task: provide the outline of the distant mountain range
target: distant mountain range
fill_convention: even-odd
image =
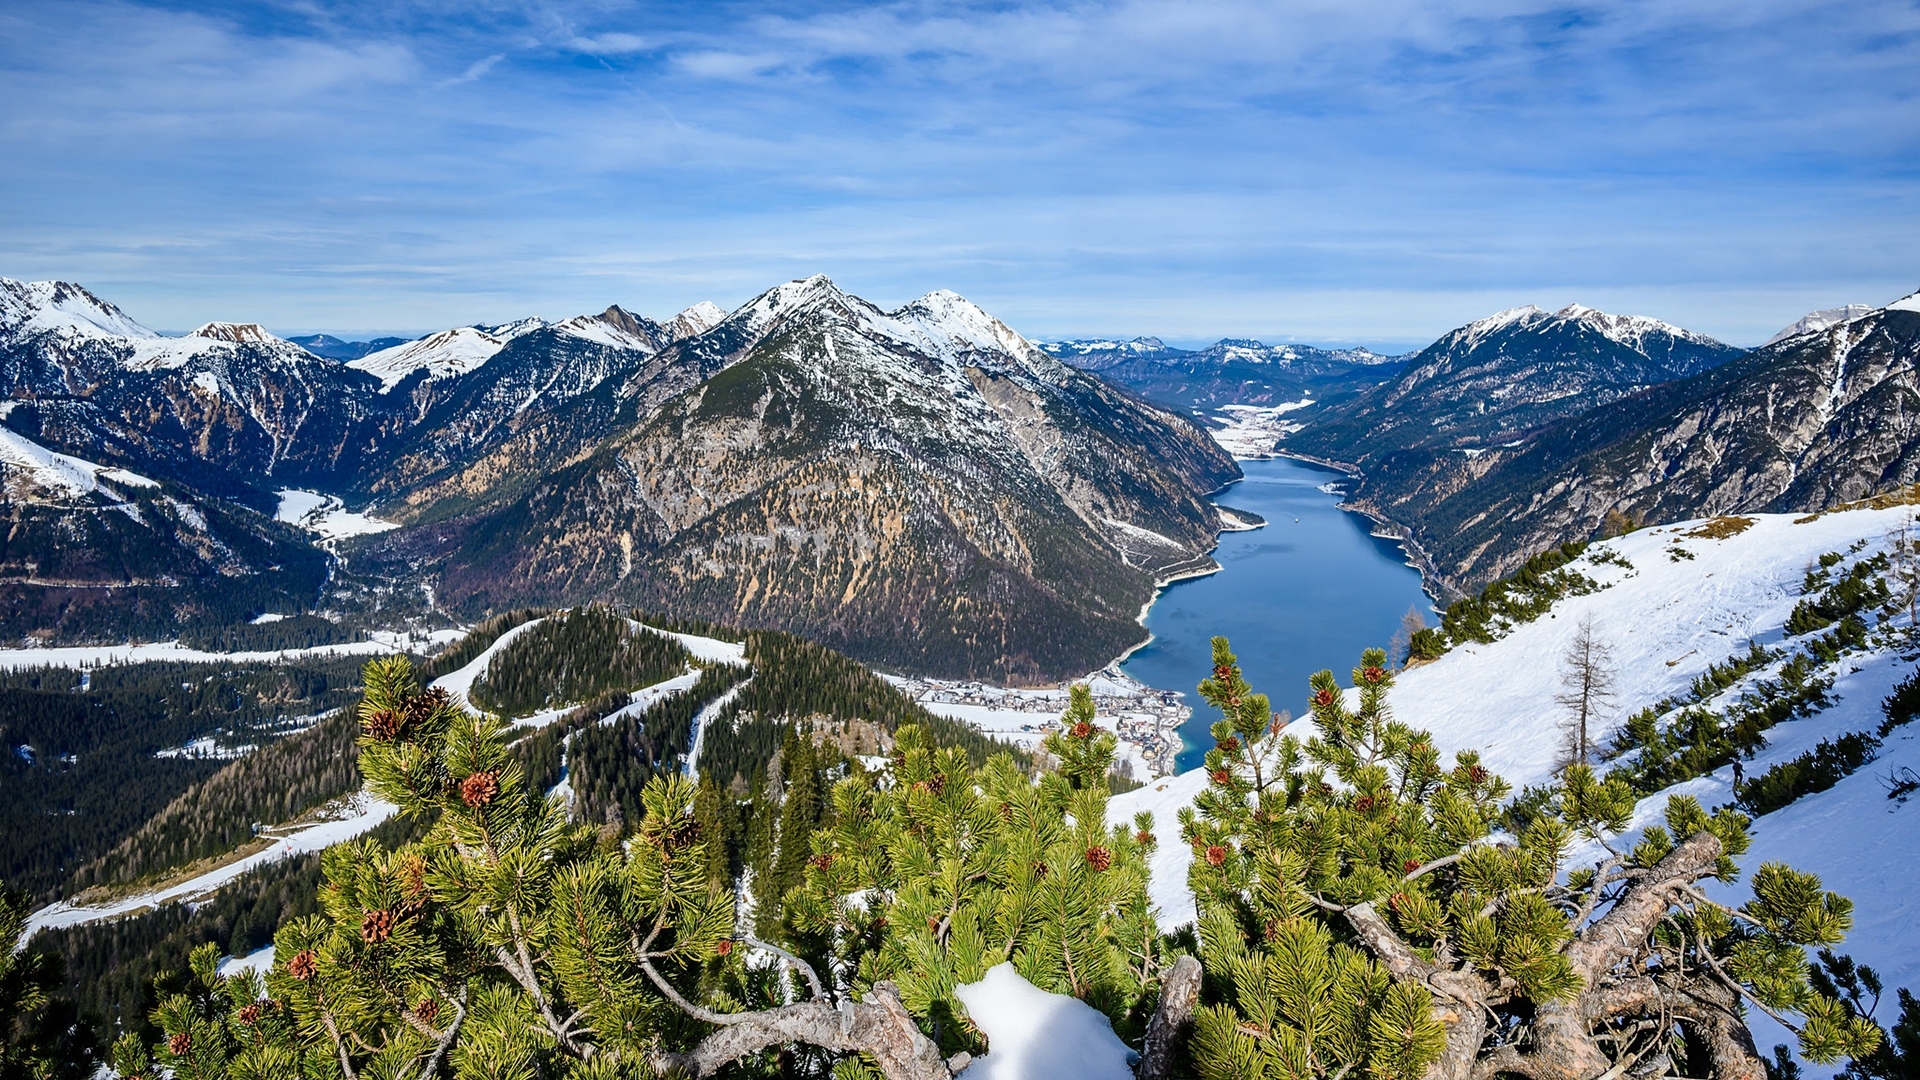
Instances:
[[[1302,417],[1307,429],[1286,440],[1290,451],[1371,467],[1391,455],[1417,450],[1446,452],[1479,450],[1519,440],[1547,424],[1620,399],[1656,384],[1698,373],[1742,354],[1743,350],[1647,317],[1614,315],[1575,305],[1550,313],[1531,306],[1512,309],[1458,328],[1411,356],[1396,376],[1341,404],[1319,409]]]
[[[1280,450],[1335,461],[1358,469],[1347,505],[1403,528],[1426,559],[1430,585],[1442,592],[1464,592],[1510,572],[1532,552],[1613,529],[1737,511],[1812,511],[1920,480],[1920,390],[1913,367],[1920,354],[1920,300],[1911,296],[1881,309],[1849,308],[1811,314],[1758,350],[1745,352],[1660,322],[1572,308],[1552,314],[1520,308],[1454,331],[1414,356],[1401,376],[1334,408],[1306,413]]]
[[[309,489],[341,497],[406,526],[353,547],[356,571],[431,584],[438,602],[463,619],[526,602],[565,603],[610,595],[686,613],[801,631],[872,661],[934,673],[1034,681],[1085,672],[1139,640],[1138,612],[1160,578],[1202,567],[1223,517],[1203,496],[1239,475],[1231,459],[1186,417],[1145,404],[1059,362],[959,296],[939,292],[887,313],[816,277],[772,289],[731,314],[705,303],[658,323],[614,306],[595,316],[453,329],[342,359],[323,357],[250,324],[209,324],[182,338],[160,337],[76,284],[0,282],[0,392],[6,400],[8,512],[56,530],[107,521],[81,544],[87,570],[49,577],[47,545],[0,549],[0,587],[14,591],[5,634],[98,637],[119,613],[122,634],[201,620],[233,620],[324,603],[329,561],[275,517],[281,489]],[[248,591],[296,565],[310,570],[275,592]],[[85,501],[60,483],[89,473]],[[139,570],[164,550],[171,570]],[[315,343],[338,353],[358,348],[332,339]]]
[[[1406,358],[1381,356],[1366,349],[1328,350],[1293,344],[1269,345],[1249,339],[1224,339],[1200,351],[1171,348],[1157,337],[1138,337],[1130,340],[1074,339],[1043,343],[1039,347],[1076,367],[1097,373],[1151,400],[1203,414],[1229,404],[1269,406],[1311,397],[1319,401],[1342,398],[1398,373]]]

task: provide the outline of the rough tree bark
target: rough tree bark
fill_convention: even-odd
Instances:
[[[1141,1059],[1135,1071],[1137,1080],[1167,1080],[1172,1076],[1177,1053],[1183,1042],[1201,988],[1202,966],[1193,956],[1181,956],[1163,977],[1160,1001],[1146,1035]]]
[[[1603,1051],[1595,1029],[1624,1018],[1678,1020],[1691,1024],[1711,1056],[1714,1080],[1763,1080],[1766,1071],[1739,1011],[1738,993],[1704,972],[1683,978],[1647,967],[1651,935],[1693,883],[1711,874],[1723,847],[1714,835],[1701,831],[1680,844],[1662,861],[1626,885],[1616,903],[1576,935],[1563,950],[1582,980],[1582,990],[1571,1000],[1540,1004],[1535,1010],[1526,1042],[1485,1049],[1489,1017],[1509,992],[1467,969],[1427,960],[1410,948],[1368,902],[1344,909],[1345,918],[1377,959],[1395,978],[1422,983],[1432,995],[1434,1015],[1447,1029],[1444,1054],[1428,1070],[1423,1080],[1491,1080],[1504,1074],[1538,1080],[1593,1080],[1629,1068]]]

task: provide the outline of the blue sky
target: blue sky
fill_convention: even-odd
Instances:
[[[1631,0],[1586,6],[1544,0],[917,4],[348,3],[154,4],[64,1],[0,7],[0,275],[81,280],[154,327],[185,328],[213,318],[258,321],[281,331],[395,331],[623,306],[658,316],[705,298],[729,308],[775,282],[819,271],[887,306],[937,287],[958,290],[1032,336],[1153,333],[1184,342],[1226,336],[1403,347],[1506,306],[1573,302],[1660,317],[1739,343],[1754,343],[1811,307],[1891,300],[1920,286],[1920,4],[1912,0]]]

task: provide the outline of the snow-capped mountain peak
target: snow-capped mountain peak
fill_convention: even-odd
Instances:
[[[618,348],[637,350],[652,354],[663,345],[661,327],[649,320],[638,317],[614,304],[600,314],[576,316],[554,324],[554,329],[573,336]]]
[[[535,316],[529,316],[513,321],[495,325],[477,324],[468,328],[482,332],[503,342],[552,325],[542,318]]]
[[[1818,332],[1868,314],[1875,310],[1868,304],[1850,304],[1838,307],[1818,310],[1809,313],[1777,332],[1763,344],[1770,345],[1801,334]],[[1892,308],[1905,301],[1896,301]]]
[[[1917,291],[1889,304],[1885,310],[1920,311],[1920,291]]]
[[[996,352],[1023,359],[1042,354],[1030,343],[998,319],[956,293],[944,289],[930,292],[883,317],[885,321],[878,328],[928,354],[945,358],[971,352]]]
[[[475,327],[455,327],[351,361],[346,366],[377,376],[382,381],[382,393],[397,386],[416,370],[426,369],[430,378],[444,378],[466,373],[483,365],[505,346],[507,340]]]
[[[701,301],[681,311],[665,324],[671,340],[676,341],[700,335],[716,326],[727,317],[727,313],[710,301]]]
[[[191,332],[188,337],[221,341],[234,344],[271,344],[283,340],[268,332],[257,323],[208,322]]]
[[[1536,306],[1529,304],[1504,310],[1485,318],[1471,322],[1448,335],[1457,338],[1461,343],[1470,347],[1494,333],[1515,325],[1528,326],[1546,316],[1545,312]]]
[[[42,330],[97,337],[106,336],[151,339],[161,336],[140,324],[115,305],[96,296],[80,285],[63,281],[24,282],[0,277],[0,334]]]

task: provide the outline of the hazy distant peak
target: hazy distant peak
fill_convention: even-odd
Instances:
[[[1810,312],[1770,337],[1764,344],[1768,345],[1806,333],[1818,332],[1850,321],[1870,313],[1875,309],[1865,304],[1850,304],[1842,306]],[[1904,301],[1896,301],[1891,307],[1897,306]]]

